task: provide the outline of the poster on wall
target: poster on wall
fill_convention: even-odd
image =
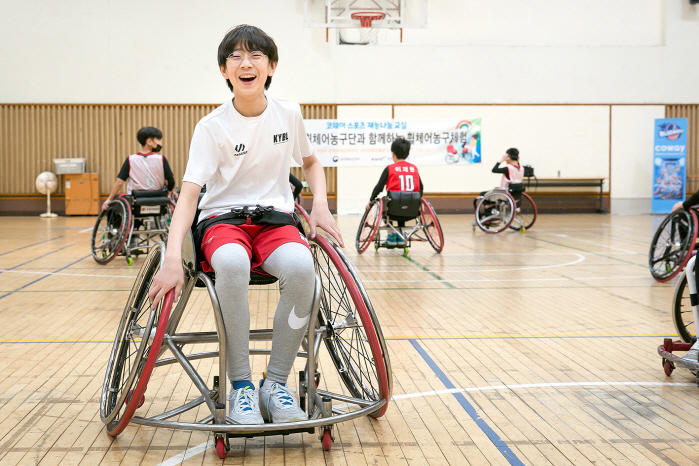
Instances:
[[[384,166],[392,162],[390,147],[395,138],[401,136],[411,141],[410,162],[419,165],[471,164],[481,162],[481,118],[467,120],[315,120],[309,119],[304,121],[306,131],[318,158],[323,166]]]
[[[686,200],[686,172],[687,118],[674,118],[672,119],[655,119],[655,125],[653,159],[653,176],[652,213],[670,213],[674,204]]]

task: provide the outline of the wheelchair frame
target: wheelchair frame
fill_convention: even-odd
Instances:
[[[667,376],[670,376],[676,367],[687,369],[696,376],[697,385],[699,386],[699,361],[691,361],[678,356],[673,352],[678,351],[689,351],[699,335],[699,298],[697,294],[696,274],[692,273],[687,273],[688,270],[693,271],[696,263],[696,254],[689,259],[689,260],[681,278],[677,284],[673,301],[673,314],[675,326],[681,339],[678,342],[671,339],[665,339],[662,345],[658,346],[658,353],[662,359],[663,370]],[[681,302],[685,284],[689,289],[689,297],[691,304],[694,327],[695,332],[694,336],[686,332],[688,325],[684,325],[678,303],[678,298]]]
[[[157,244],[157,238],[166,243],[168,233],[167,220],[172,214],[175,202],[170,195],[170,204],[165,207],[167,213],[140,214],[134,215],[134,209],[146,207],[159,207],[162,212],[164,206],[137,206],[122,196],[109,203],[110,208],[106,211],[101,211],[96,221],[92,236],[91,247],[94,260],[100,264],[105,265],[113,260],[117,255],[124,255],[129,266],[133,264],[132,254],[136,256],[146,252]],[[102,236],[112,234],[113,239],[96,246],[96,239],[100,231],[100,225],[104,218],[113,214],[109,211],[118,207],[122,210],[122,218],[127,218],[128,231],[124,231],[124,224],[118,229],[112,228],[110,232],[110,219],[106,219],[107,224],[102,230]],[[136,220],[141,220],[145,223],[151,221],[155,228],[135,229]],[[106,255],[99,257],[99,251],[105,252],[106,247],[110,249]],[[114,248],[109,248],[110,244],[114,245]]]
[[[171,290],[141,326],[132,321],[135,309],[134,297],[150,288],[148,277],[154,276],[165,257],[165,245],[161,242],[152,248],[140,271],[123,315],[107,366],[100,405],[100,416],[110,435],[116,436],[131,422],[142,425],[183,430],[210,431],[214,433],[217,453],[222,459],[229,449],[228,439],[234,437],[249,437],[302,432],[315,433],[315,428],[321,428],[319,437],[325,450],[329,450],[334,439],[333,424],[369,415],[379,417],[385,413],[392,388],[391,367],[385,342],[367,294],[352,266],[335,244],[318,235],[313,241],[312,248],[317,271],[312,309],[305,338],[297,357],[306,358],[305,370],[300,374],[299,395],[302,406],[307,402],[308,421],[258,425],[235,425],[227,415],[226,337],[223,317],[212,279],[207,274],[197,270],[195,249],[190,230],[184,241],[182,254],[185,282],[180,299],[171,314],[175,290]],[[329,341],[351,328],[353,339],[358,332],[360,344],[362,339],[361,329],[370,347],[378,388],[371,387],[371,399],[334,393],[317,388],[320,375],[316,370],[321,342],[330,348]],[[133,416],[145,400],[144,394],[152,368],[179,363],[201,395],[196,399],[178,407],[150,417]],[[207,288],[214,312],[216,332],[178,332],[177,327],[193,290],[199,280]],[[357,315],[350,311],[341,321],[338,308],[332,313],[333,297],[327,293],[318,272],[323,271],[313,247],[320,248],[337,269],[346,285],[349,278],[354,283],[340,299],[352,299]],[[218,357],[218,373],[210,389],[190,361]],[[207,406],[209,414],[196,422],[181,422],[168,420],[201,405]],[[182,348],[186,344],[207,343],[218,342],[220,350],[186,355]],[[119,358],[129,350],[135,357],[127,378],[123,383],[124,367]],[[250,331],[250,341],[269,341],[272,337],[272,329]],[[347,381],[349,371],[340,369],[338,358],[332,358],[347,389],[353,392]],[[333,400],[357,406],[357,411],[345,411],[331,405]],[[366,384],[372,384],[370,376],[364,381],[359,378],[359,388],[368,394]],[[269,284],[277,280],[266,275],[253,284]],[[250,348],[250,354],[269,354],[271,350]],[[131,350],[130,341],[140,338],[137,352]],[[174,357],[160,359],[168,349]],[[350,370],[357,371],[349,361]],[[145,304],[151,305],[145,294]],[[331,315],[323,315],[329,308]]]
[[[523,191],[520,191],[519,202],[509,189],[497,188],[476,197],[475,220],[472,226],[474,232],[477,225],[484,233],[493,234],[497,234],[509,228],[523,232],[531,228],[534,224],[538,216],[538,210],[535,203],[531,197]],[[505,218],[501,215],[503,210],[501,206],[496,208],[495,212],[488,216],[481,218],[479,214],[483,205],[487,202],[489,197],[494,197],[497,196],[506,196],[508,206],[511,213]],[[523,219],[523,202],[527,202],[531,204],[533,218],[527,224],[527,220]],[[492,220],[499,220],[501,223],[496,228],[490,229]],[[489,201],[497,205],[502,204],[503,200]]]
[[[402,247],[405,255],[409,253],[412,241],[428,242],[437,253],[441,253],[444,246],[444,240],[441,225],[433,208],[427,200],[421,198],[420,214],[414,219],[417,223],[413,226],[404,228],[413,228],[405,234],[391,224],[391,220],[388,217],[387,209],[390,199],[384,197],[372,201],[371,207],[363,215],[357,232],[355,244],[359,254],[365,252],[373,241],[376,251],[381,247],[391,249]],[[404,246],[390,246],[385,243],[381,243],[381,231],[391,231],[399,235],[404,240]]]

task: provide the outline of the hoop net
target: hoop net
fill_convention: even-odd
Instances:
[[[383,20],[386,15],[385,13],[376,11],[363,11],[361,12],[356,12],[351,14],[351,18],[360,21],[361,27],[359,31],[361,42],[368,44],[376,44],[378,40],[378,28],[373,28],[371,23],[375,20]]]

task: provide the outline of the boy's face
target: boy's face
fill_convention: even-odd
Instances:
[[[254,97],[264,94],[264,88],[267,77],[273,75],[277,65],[277,62],[271,63],[266,55],[259,51],[251,51],[245,50],[236,44],[233,51],[226,60],[226,65],[219,68],[224,78],[229,80],[233,87],[235,96],[240,97]]]

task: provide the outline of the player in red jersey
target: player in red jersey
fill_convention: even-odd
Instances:
[[[386,191],[414,192],[419,191],[422,196],[424,188],[416,166],[406,161],[410,151],[410,142],[400,136],[393,141],[391,148],[392,156],[394,163],[386,167],[372,193],[369,203],[366,208],[370,208],[372,202],[386,186]],[[404,241],[402,237],[395,233],[388,234],[387,243],[388,246],[404,246]],[[401,228],[405,226],[405,221],[398,221],[398,227]]]

